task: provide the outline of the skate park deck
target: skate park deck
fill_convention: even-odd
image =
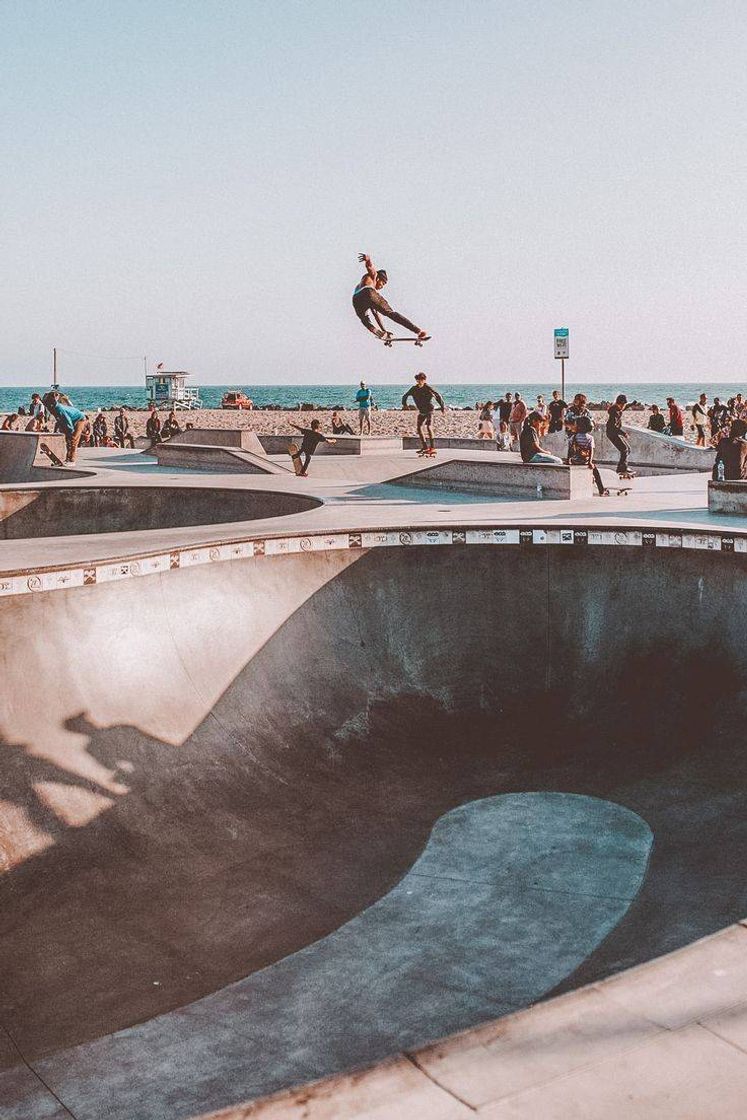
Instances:
[[[625,1090],[671,1072],[652,1109],[688,1070],[698,1117],[723,1116],[747,1086],[745,910],[744,635],[747,523],[708,512],[705,475],[639,479],[628,497],[565,502],[519,501],[388,485],[415,456],[370,462],[331,457],[306,480],[159,471],[136,454],[86,453],[80,458],[104,486],[273,489],[322,501],[305,512],[253,521],[6,541],[0,544],[0,624],[3,634],[2,946],[0,1092],[2,1117],[146,1120],[250,1115],[243,1103],[332,1075],[337,1080],[254,1107],[251,1116],[331,1116],[677,1116],[675,1111],[624,1112]],[[41,702],[33,682],[51,682]]]

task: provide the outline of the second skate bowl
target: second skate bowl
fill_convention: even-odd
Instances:
[[[219,524],[282,516],[315,508],[321,504],[316,498],[278,492],[209,487],[180,487],[141,486],[133,487],[99,486],[0,489],[0,539],[18,539],[169,528],[206,524]]]
[[[562,547],[454,545],[262,556],[89,587],[0,598],[1,648],[12,651],[2,678],[0,946],[0,1020],[14,1041],[0,1085],[19,1085],[20,1053],[78,1120],[180,1120],[385,1057],[673,950],[745,916],[747,788],[743,727],[747,706],[745,558],[742,554],[631,548]]]

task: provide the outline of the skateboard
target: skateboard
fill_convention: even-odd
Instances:
[[[613,487],[611,488],[606,488],[601,496],[607,497],[613,494],[616,496],[625,496],[632,492],[632,487]]]
[[[51,449],[48,444],[41,442],[39,446],[40,451],[45,454],[52,464],[58,467],[62,467],[65,465],[62,461]]]
[[[425,338],[409,337],[385,337],[383,341],[385,346],[390,347],[394,343],[399,342],[412,343],[416,346],[421,347],[426,341],[430,340],[432,336],[426,336]]]
[[[292,459],[295,473],[298,476],[302,475],[303,471],[300,455],[300,450],[298,445],[294,442],[290,442],[287,449]]]
[[[436,457],[436,448],[428,448],[426,449],[421,449],[417,451],[417,455],[421,457]]]

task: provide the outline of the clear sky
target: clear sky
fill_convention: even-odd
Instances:
[[[107,356],[148,354],[150,361],[195,371],[197,383],[404,381],[418,365],[442,380],[545,380],[553,377],[552,328],[569,326],[573,380],[747,380],[745,297],[747,293],[747,8],[742,1],[498,0],[4,0],[0,7],[0,137],[4,159],[0,185],[0,385],[48,380],[52,347]],[[360,327],[349,303],[363,249],[389,271],[388,300],[434,335],[427,349],[384,348]],[[142,379],[142,363],[101,361],[65,354],[62,373],[66,383],[126,383]]]

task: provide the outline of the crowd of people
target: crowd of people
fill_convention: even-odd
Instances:
[[[0,426],[0,430],[63,434],[66,441],[66,464],[75,463],[78,447],[135,448],[134,438],[125,409],[121,407],[115,414],[110,428],[110,419],[100,408],[93,418],[74,406],[68,396],[54,389],[45,394],[33,393],[28,407],[21,405],[18,410],[5,416]],[[184,430],[179,423],[175,410],[170,412],[166,420],[162,422],[156,410],[152,408],[146,424],[146,434],[152,445],[170,438]],[[186,429],[194,426],[187,422]]]
[[[541,393],[532,408],[523,400],[521,393],[509,391],[500,399],[479,404],[478,439],[495,441],[498,451],[518,450],[525,463],[565,463],[588,466],[592,470],[599,493],[606,493],[595,463],[594,419],[585,394],[577,392],[569,405],[555,389],[548,403]],[[695,433],[695,446],[715,448],[716,454],[713,470],[714,479],[747,480],[747,402],[739,392],[725,403],[715,396],[710,404],[706,393],[701,393],[696,401],[685,410],[672,396],[666,399],[666,413],[654,403],[647,426],[649,431],[684,439],[688,412],[691,431]],[[618,452],[617,474],[622,478],[633,478],[629,464],[630,444],[624,430],[623,415],[628,407],[627,397],[621,393],[606,409],[605,435]],[[542,446],[542,438],[548,434],[563,431],[567,437],[567,453],[562,457]]]

